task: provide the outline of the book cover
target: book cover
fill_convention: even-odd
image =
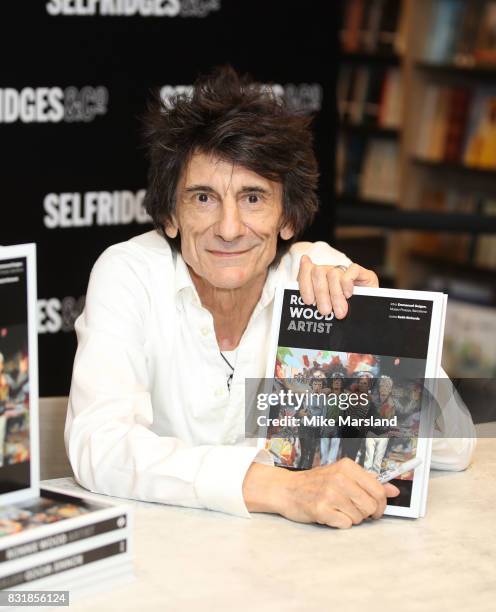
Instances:
[[[423,515],[429,469],[433,416],[429,407],[427,379],[436,378],[440,364],[446,297],[441,293],[355,288],[349,303],[349,312],[343,320],[321,315],[314,306],[306,306],[301,300],[297,283],[278,289],[274,307],[270,353],[266,376],[280,400],[271,405],[268,419],[259,422],[266,426],[260,442],[273,456],[276,465],[292,469],[306,469],[331,463],[343,457],[349,457],[378,475],[395,468],[411,458],[422,458],[421,466],[393,481],[401,490],[399,498],[390,500],[386,513],[399,516],[417,517]],[[292,402],[283,400],[281,394],[288,398],[288,390],[293,392]]]

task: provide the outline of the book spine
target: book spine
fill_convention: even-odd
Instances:
[[[121,540],[102,546],[91,549],[26,569],[0,578],[0,589],[8,589],[50,576],[60,574],[66,571],[85,566],[98,561],[126,553],[128,544],[126,538]]]
[[[115,517],[49,535],[44,537],[31,540],[18,545],[11,546],[0,551],[0,564],[38,554],[38,553],[57,548],[78,541],[124,528],[128,525],[128,516],[124,513]]]
[[[470,97],[469,90],[462,88],[454,88],[450,94],[447,125],[445,138],[444,155],[444,160],[448,162],[458,163],[461,159],[469,107],[469,101]]]

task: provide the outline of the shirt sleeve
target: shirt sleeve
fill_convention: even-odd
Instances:
[[[146,350],[147,325],[150,300],[146,287],[147,268],[119,245],[107,250],[96,263],[91,274],[84,311],[76,323],[78,346],[75,358],[65,430],[65,446],[76,480],[88,490],[114,496],[184,506],[217,510],[243,517],[250,517],[241,492],[245,474],[252,462],[273,464],[269,454],[254,447],[240,446],[191,445],[175,437],[160,436],[151,430],[153,418]]]
[[[438,399],[440,411],[436,424],[440,430],[435,433],[432,445],[431,469],[458,471],[466,469],[470,464],[476,445],[476,431],[469,411],[444,370],[440,369],[438,392]]]

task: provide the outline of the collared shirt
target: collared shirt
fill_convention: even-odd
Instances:
[[[242,484],[247,470],[253,461],[273,465],[270,455],[244,439],[244,378],[261,378],[265,375],[274,293],[277,284],[296,280],[302,255],[307,254],[317,264],[350,265],[349,259],[325,243],[297,243],[268,274],[262,293],[238,346],[235,369],[229,393],[226,383],[225,364],[220,354],[211,313],[203,307],[184,261],[157,232],[151,231],[126,242],[112,246],[101,255],[91,273],[84,311],[76,322],[78,345],[74,366],[65,433],[66,448],[77,481],[90,490],[115,496],[223,511],[241,516],[249,516],[242,495]],[[454,468],[455,463],[448,447],[445,453]],[[461,460],[467,461],[467,449],[463,446]]]

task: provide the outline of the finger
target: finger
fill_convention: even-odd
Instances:
[[[305,304],[312,305],[315,301],[315,297],[313,289],[312,272],[314,265],[308,256],[304,255],[300,261],[300,266],[297,280],[299,284],[300,295]]]
[[[344,482],[347,480],[343,475],[340,485],[340,491],[333,490],[331,496],[330,495],[331,510],[337,510],[349,517],[354,525],[360,524],[363,520],[365,518],[359,508],[353,503],[346,490],[348,483]]]
[[[378,278],[376,274],[371,270],[364,268],[356,263],[352,263],[348,268],[344,274],[347,283],[352,280],[353,285],[362,286],[375,287],[379,286]],[[349,285],[346,286],[349,288]]]
[[[352,527],[353,523],[349,516],[343,513],[338,510],[330,510],[321,518],[323,519],[316,521],[320,524],[328,525],[328,526],[340,529],[348,529]]]
[[[341,281],[344,275],[344,272],[338,268],[331,268],[327,273],[327,278],[329,287],[329,291],[331,298],[332,308],[337,318],[341,319],[346,316],[348,309],[348,305],[343,290]]]
[[[379,483],[375,475],[368,472],[361,466],[350,460],[344,460],[341,468],[348,477],[352,479],[374,499],[378,505],[374,516],[381,516],[385,510],[387,498],[386,489],[381,483]]]
[[[363,518],[367,518],[374,515],[378,509],[378,505],[377,501],[355,482],[348,478],[345,487],[345,492],[361,513]]]
[[[332,305],[326,267],[322,266],[314,266],[312,270],[311,275],[315,297],[316,305],[319,312],[324,315],[329,315],[332,311]]]

